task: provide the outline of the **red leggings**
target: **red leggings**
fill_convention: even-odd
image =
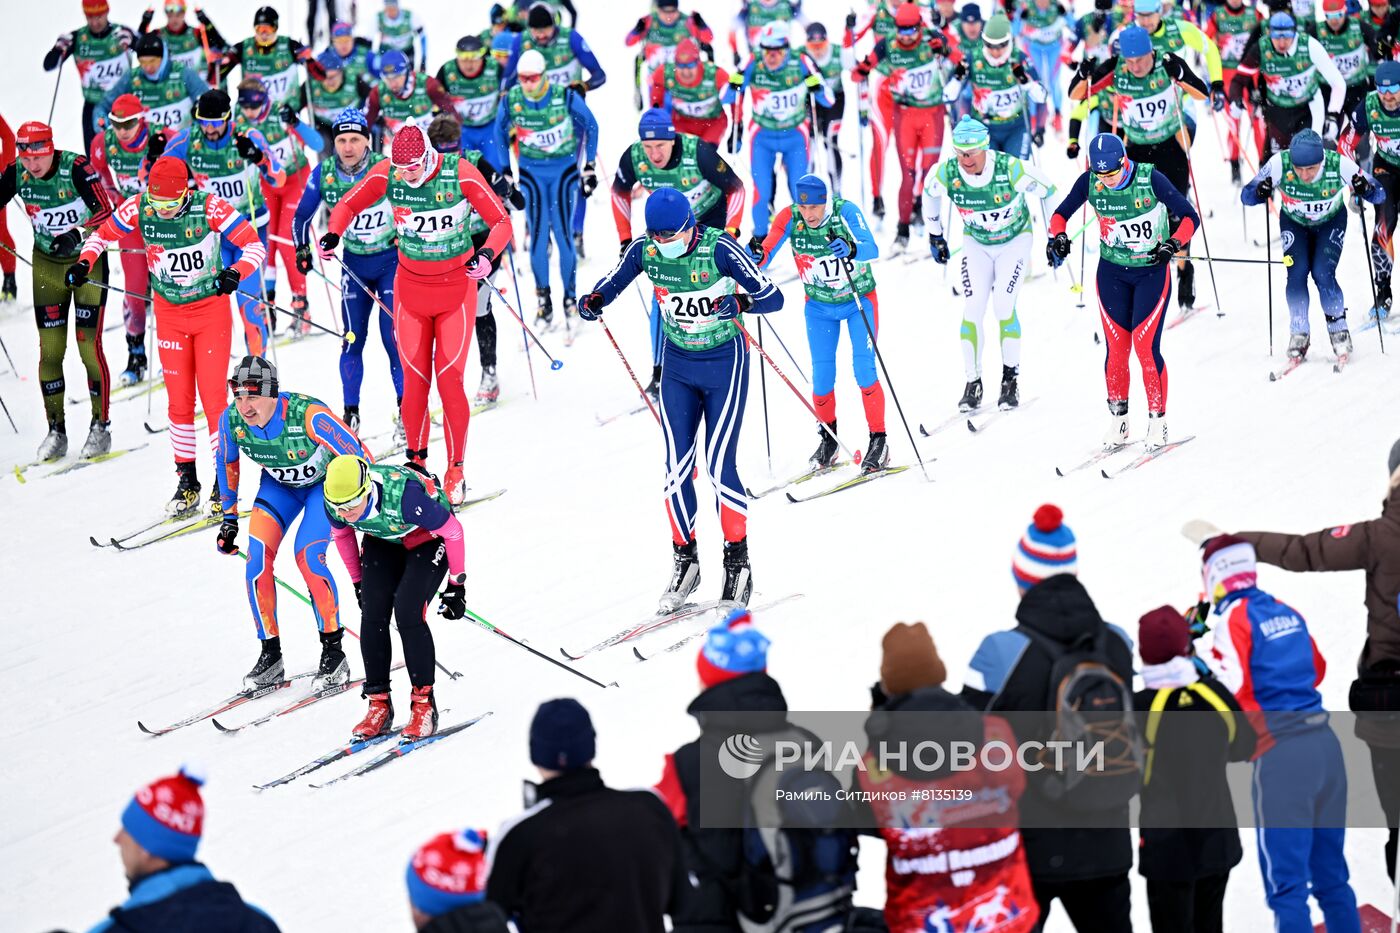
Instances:
[[[289,289],[293,295],[304,296],[306,292],[306,277],[296,267],[292,233],[294,216],[309,176],[310,166],[304,166],[295,173],[288,175],[286,183],[282,187],[272,188],[263,180],[261,189],[268,206],[269,218],[267,227],[268,239],[264,272],[268,290],[272,291],[275,287],[274,259],[279,256]]]
[[[888,78],[874,71],[870,78],[870,89],[872,104],[869,115],[872,134],[872,148],[870,156],[870,173],[873,197],[881,197],[886,148],[889,142],[894,119],[894,104]]]
[[[159,296],[154,298],[157,324],[157,345],[167,391],[171,442],[176,463],[195,461],[195,396],[197,390],[206,419],[211,445],[217,442],[219,421],[226,406],[226,387],[231,341],[231,319],[229,297],[216,295],[187,304],[171,304]]]
[[[13,275],[16,270],[16,256],[7,250],[0,249],[0,273],[7,275]],[[6,215],[6,209],[0,207],[0,243],[12,251],[15,247],[14,241],[8,230]]]
[[[116,245],[124,251],[120,253],[120,262],[123,272],[123,287],[127,292],[142,295],[149,293],[149,269],[144,250],[144,241],[138,231],[133,231],[117,241]],[[123,295],[123,317],[126,334],[130,336],[145,335],[148,301],[132,294]],[[140,252],[129,252],[125,250],[140,250]]]
[[[677,132],[694,135],[718,147],[723,146],[728,126],[728,120],[722,112],[719,116],[711,119],[698,119],[679,114],[675,114],[673,118]]]
[[[907,224],[911,219],[915,199],[921,196],[926,174],[939,162],[944,132],[945,108],[941,105],[928,108],[897,106],[892,114],[897,153],[902,171],[898,200],[899,222]]]
[[[442,275],[426,276],[409,271],[400,264],[394,288],[394,333],[403,368],[403,392],[401,412],[409,450],[426,450],[430,431],[428,400],[431,372],[436,374],[437,389],[444,408],[444,429],[449,467],[462,464],[471,407],[464,387],[465,369],[475,321],[477,284],[465,274],[465,265]]]

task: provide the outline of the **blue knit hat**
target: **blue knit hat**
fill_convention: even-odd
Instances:
[[[359,108],[347,107],[337,114],[332,122],[332,137],[338,136],[344,133],[359,133],[367,138],[371,136],[369,124],[366,116]]]
[[[960,17],[963,23],[980,23],[984,21],[979,6],[975,3],[967,3],[961,8]]]
[[[1271,35],[1282,36],[1295,35],[1297,30],[1296,20],[1289,12],[1275,12],[1270,18],[1268,24]]]
[[[964,114],[953,129],[952,138],[953,148],[961,150],[971,150],[987,148],[990,144],[990,139],[988,127],[970,115]]]
[[[671,115],[666,110],[659,108],[652,108],[645,111],[640,118],[638,129],[639,138],[644,141],[655,140],[675,140],[676,132]]]
[[[748,674],[763,671],[767,666],[767,651],[771,643],[763,634],[753,627],[751,615],[747,609],[737,609],[730,612],[722,622],[711,628],[697,657],[697,670],[702,683],[707,687]]]
[[[1060,574],[1077,574],[1077,550],[1075,536],[1069,527],[1063,524],[1063,512],[1054,505],[1046,504],[1037,509],[1032,522],[1020,540],[1012,561],[1012,572],[1019,588],[1023,591],[1049,577]]]
[[[1400,61],[1387,60],[1379,63],[1375,74],[1375,82],[1378,87],[1395,86],[1400,84]]]
[[[203,830],[204,806],[199,789],[205,781],[202,771],[185,764],[176,775],[162,778],[138,790],[122,813],[121,826],[135,842],[152,855],[173,863],[184,863],[194,861]]]
[[[344,70],[344,59],[333,49],[328,48],[320,53],[315,60],[327,71]]]
[[[588,711],[576,700],[569,697],[547,701],[540,705],[531,723],[529,741],[531,761],[538,767],[558,771],[577,770],[589,765],[596,755],[596,735]]]
[[[430,917],[440,916],[462,906],[484,900],[487,875],[487,834],[485,830],[466,829],[456,833],[443,833],[433,838],[417,850],[409,861],[406,871],[406,881],[410,902],[414,908]]]
[[[380,71],[383,76],[388,77],[407,73],[409,69],[409,60],[400,50],[391,50],[383,54],[380,63]]]
[[[1313,129],[1302,129],[1292,139],[1289,146],[1290,160],[1294,166],[1310,166],[1322,163],[1325,152],[1322,138]]]
[[[797,180],[795,187],[797,196],[795,201],[800,205],[823,205],[829,202],[829,192],[826,180],[818,175],[808,173]]]
[[[651,193],[645,204],[646,229],[649,234],[654,233],[670,234],[691,228],[696,222],[688,199],[677,189],[670,187],[660,187]]]
[[[1145,29],[1134,25],[1124,28],[1119,36],[1119,55],[1126,58],[1136,58],[1152,53],[1153,49],[1151,38]]]
[[[504,52],[508,53],[513,50],[517,35],[509,30],[502,30],[493,37],[490,50],[494,53],[499,52]]]

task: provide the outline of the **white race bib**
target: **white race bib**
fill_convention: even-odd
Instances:
[[[800,86],[779,91],[770,91],[756,103],[755,110],[759,113],[776,121],[782,121],[800,111],[805,106],[805,88]]]
[[[415,210],[404,215],[396,222],[396,228],[401,234],[413,236],[425,243],[439,242],[449,239],[463,222],[469,206],[468,202],[464,199],[456,201],[454,206],[431,210]]]
[[[162,127],[184,128],[191,123],[192,104],[188,97],[174,103],[148,110],[146,118],[151,126]]]
[[[893,93],[919,101],[926,101],[932,98],[937,91],[941,97],[941,86],[939,64],[935,59],[924,64],[904,71],[893,89]]]
[[[662,313],[671,324],[688,334],[703,334],[714,326],[717,314],[713,307],[720,298],[733,292],[733,280],[723,279],[702,290],[671,293],[664,289],[655,289],[657,302]]]
[[[73,229],[79,225],[86,210],[85,204],[79,197],[64,204],[42,209],[32,216],[31,220],[36,231],[54,237]]]
[[[382,230],[393,222],[391,207],[387,201],[383,201],[366,209],[355,216],[346,232],[347,237],[363,243],[372,243],[377,240]]]
[[[497,92],[485,96],[463,99],[456,102],[455,109],[464,126],[482,126],[489,122],[494,116],[498,108],[500,96]]]
[[[85,88],[95,86],[108,90],[127,73],[130,67],[128,53],[123,52],[118,55],[108,59],[92,62],[82,76],[82,83]]]
[[[1155,210],[1151,212],[1124,219],[1117,220],[1113,225],[1108,239],[1109,245],[1116,246],[1137,253],[1145,252],[1159,241],[1159,229],[1158,225],[1161,221],[1160,212]]]
[[[1127,100],[1124,105],[1124,115],[1125,121],[1143,130],[1149,131],[1157,129],[1165,125],[1169,118],[1175,115],[1177,107],[1176,90],[1175,86],[1169,86],[1160,93],[1146,97]]]
[[[174,282],[177,286],[186,287],[207,276],[215,263],[220,247],[220,235],[215,231],[209,231],[198,243],[176,248],[166,247],[156,259],[155,266],[151,271],[154,276]]]

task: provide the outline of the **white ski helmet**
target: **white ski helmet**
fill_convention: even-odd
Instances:
[[[517,64],[517,73],[534,75],[543,74],[546,69],[545,59],[539,51],[534,49],[528,49],[520,55]]]
[[[765,49],[775,49],[788,47],[790,43],[789,28],[789,22],[771,22],[763,27],[759,35],[758,42],[759,47]]]

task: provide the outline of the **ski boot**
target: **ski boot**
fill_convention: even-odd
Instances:
[[[584,237],[581,232],[573,234],[573,239],[575,247],[577,259],[581,261],[586,258],[584,243]]]
[[[413,687],[411,694],[410,718],[401,734],[401,741],[408,742],[420,740],[433,734],[437,730],[438,716],[432,685]]]
[[[1310,346],[1310,333],[1292,333],[1290,337],[1286,354],[1288,358],[1301,360],[1305,358]]]
[[[449,466],[443,477],[442,487],[448,499],[449,503],[454,509],[462,504],[465,499],[466,490],[462,462],[459,461]]]
[[[701,578],[695,540],[683,545],[673,544],[673,573],[667,589],[659,598],[658,615],[673,612],[682,605],[698,586]]]
[[[1128,407],[1128,400],[1108,400],[1110,415],[1109,425],[1104,435],[1102,446],[1106,451],[1126,444],[1129,436]]]
[[[1045,140],[1045,131],[1043,127],[1035,130],[1032,136],[1032,142],[1035,148],[1042,148]]]
[[[368,699],[369,707],[365,717],[352,729],[352,740],[359,741],[381,735],[391,731],[394,714],[391,698],[386,688],[385,692],[363,692],[362,696]]]
[[[1016,408],[1019,404],[1018,377],[1018,368],[1003,365],[1000,393],[998,401],[998,408],[1004,411]]]
[[[874,473],[884,469],[888,466],[890,456],[887,444],[887,437],[885,432],[871,432],[868,441],[861,467],[863,473]]]
[[[1368,320],[1374,320],[1378,318],[1383,321],[1388,319],[1392,302],[1392,293],[1389,278],[1377,281],[1376,298],[1375,303],[1368,315]]]
[[[351,431],[357,435],[361,424],[360,414],[358,405],[347,405],[344,409],[342,420]]]
[[[3,284],[0,284],[0,302],[14,302],[17,298],[17,286],[14,273],[6,273],[3,278]]]
[[[144,343],[145,335],[135,335],[127,334],[126,339],[128,347],[128,359],[125,370],[119,375],[119,385],[125,387],[140,383],[145,377],[148,363]]]
[[[243,679],[243,689],[250,691],[278,684],[285,680],[285,671],[279,637],[275,636],[261,641],[260,654],[254,666]]]
[[[219,485],[215,482],[212,486],[208,504],[210,518],[215,521],[221,521],[224,516],[224,512],[222,502]],[[236,515],[236,507],[234,511]]]
[[[499,396],[499,384],[495,365],[482,367],[482,378],[473,402],[478,406],[497,403]]]
[[[293,294],[291,302],[291,310],[296,316],[293,326],[293,337],[299,339],[309,335],[311,331],[307,297],[303,294]]]
[[[535,320],[545,331],[553,327],[553,310],[551,293],[549,287],[537,287],[536,291],[537,297],[537,312]]]
[[[177,462],[176,466],[179,479],[176,491],[166,506],[166,513],[175,517],[190,517],[198,508],[202,487],[197,478],[195,462]]]
[[[720,596],[721,600],[736,602],[742,605],[747,605],[752,589],[752,581],[748,555],[747,538],[738,541],[725,543],[723,560],[724,576]]]
[[[1329,333],[1332,350],[1339,360],[1345,361],[1353,351],[1353,345],[1349,329],[1343,328]]]
[[[345,684],[349,680],[350,670],[341,643],[345,630],[342,628],[335,631],[320,634],[321,654],[317,673],[312,682],[312,691],[316,691]]]
[[[823,428],[819,426],[819,446],[808,461],[810,467],[815,470],[819,469],[823,470],[832,468],[836,462],[839,446],[836,439],[837,423],[834,419]]]
[[[879,221],[883,221],[885,214],[885,206],[882,195],[875,195],[872,201],[872,215]]]
[[[38,449],[36,457],[39,462],[55,461],[67,455],[68,441],[65,428],[65,422],[50,422],[48,432]]]
[[[898,254],[902,253],[907,249],[910,233],[910,224],[906,222],[898,222],[897,225],[896,235],[891,248],[893,254]]]
[[[577,317],[577,303],[575,297],[566,295],[563,299],[562,304],[563,315],[566,323],[566,327],[570,325]]]
[[[1240,161],[1237,157],[1229,160],[1231,171],[1231,182],[1237,187],[1242,186],[1242,178],[1240,166]]]
[[[1196,298],[1194,286],[1194,265],[1188,261],[1179,268],[1177,278],[1179,307],[1184,311],[1188,311],[1194,307]]]
[[[1163,447],[1168,444],[1167,424],[1164,412],[1149,412],[1147,432],[1144,441],[1144,448],[1149,451]]]
[[[110,421],[106,422],[93,419],[90,425],[89,434],[79,454],[79,459],[88,460],[109,453],[111,448]]]
[[[958,411],[965,413],[980,408],[983,397],[983,387],[980,377],[966,383],[964,394],[958,404]]]
[[[661,366],[653,366],[651,379],[644,391],[654,405],[659,404],[659,381],[661,377]]]

